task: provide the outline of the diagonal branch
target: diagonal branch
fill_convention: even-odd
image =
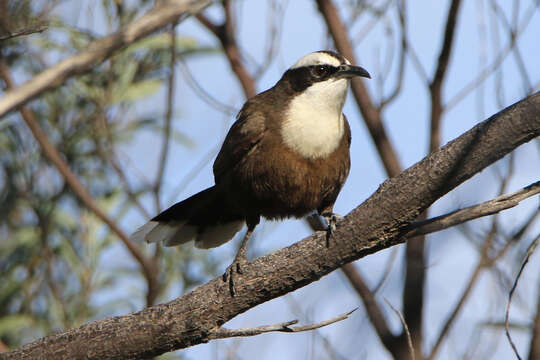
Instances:
[[[4,41],[10,39],[21,36],[32,35],[30,34],[40,33],[48,29],[48,23],[41,23],[39,22],[35,24],[27,24],[23,27],[12,31],[8,30],[0,33],[0,41]]]
[[[388,306],[395,312],[399,319],[401,323],[403,328],[403,332],[405,333],[409,350],[411,360],[415,360],[415,353],[411,335],[406,322],[402,314],[385,298],[386,299],[384,299]]]
[[[61,85],[70,77],[90,71],[95,66],[111,56],[117,51],[173,22],[181,22],[192,14],[199,12],[210,4],[212,0],[177,0],[164,2],[164,4],[156,7],[124,28],[113,34],[95,41],[88,45],[87,49],[62,61],[57,65],[45,70],[17,88],[10,90],[0,100],[0,118],[17,107],[40,95]]]
[[[211,331],[209,335],[209,339],[220,339],[234,337],[241,337],[254,336],[269,332],[302,332],[309,331],[330,325],[337,322],[347,319],[358,308],[356,308],[348,312],[326,320],[316,323],[303,326],[290,327],[298,322],[298,320],[294,320],[274,325],[269,325],[252,328],[231,329],[221,328],[221,327]]]
[[[319,232],[288,247],[257,259],[245,265],[235,281],[236,297],[230,297],[229,287],[220,276],[169,303],[153,306],[136,313],[98,320],[59,334],[49,336],[11,352],[0,354],[0,359],[47,359],[80,358],[93,359],[146,358],[209,341],[211,331],[238,315],[260,304],[307,285],[350,262],[404,242],[403,235],[410,223],[438,199],[485,168],[523,144],[540,135],[540,92],[507,108],[478,125],[397,176],[384,182],[374,194],[342,220],[333,234],[332,246],[326,248],[326,233]]]
[[[494,214],[507,209],[517,206],[523,200],[540,193],[540,180],[516,192],[510,194],[502,195],[488,201],[443,215],[423,221],[411,223],[410,228],[411,230],[404,235],[408,238],[431,233],[443,230],[450,227],[478,218]]]

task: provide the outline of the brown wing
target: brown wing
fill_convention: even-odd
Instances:
[[[236,121],[230,129],[218,154],[213,166],[213,170],[216,184],[219,184],[225,177],[227,173],[244,160],[249,153],[254,150],[262,138],[266,130],[264,115],[259,112],[254,112],[251,102],[247,102],[240,112]]]

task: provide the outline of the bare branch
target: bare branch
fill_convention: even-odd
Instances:
[[[229,329],[221,328],[211,330],[209,335],[210,339],[218,339],[234,337],[239,337],[254,336],[269,332],[302,332],[317,329],[346,319],[358,308],[356,308],[348,312],[327,320],[312,324],[301,326],[291,327],[291,325],[298,323],[298,320],[294,320],[274,325],[269,325],[252,328]]]
[[[234,116],[239,110],[221,102],[206,91],[197,81],[194,77],[192,73],[181,57],[178,62],[181,71],[187,81],[188,84],[195,93],[206,103],[212,107],[225,114],[229,116]]]
[[[62,61],[57,65],[46,70],[35,76],[24,84],[7,92],[0,100],[0,119],[10,111],[47,91],[51,90],[62,84],[70,77],[87,72],[100,63],[111,56],[117,51],[134,42],[173,22],[181,22],[192,14],[199,12],[210,4],[212,0],[178,0],[167,2],[149,11],[140,18],[116,33],[90,43],[87,49],[73,56]]]
[[[459,91],[446,103],[445,108],[448,110],[456,105],[467,96],[467,95],[484,81],[496,70],[497,70],[503,61],[517,43],[517,39],[528,26],[536,13],[535,9],[537,5],[531,3],[531,8],[515,32],[515,36],[511,38],[511,40],[507,46],[496,56],[492,63],[485,67],[483,71],[473,80],[462,89]]]
[[[440,147],[440,122],[443,111],[442,96],[441,92],[444,78],[448,67],[455,32],[455,28],[461,0],[452,0],[449,11],[448,12],[447,19],[442,47],[440,51],[436,70],[430,85],[431,105],[430,152]]]
[[[526,256],[524,260],[516,277],[512,287],[509,293],[507,306],[505,312],[505,333],[517,359],[521,360],[519,353],[511,337],[509,329],[509,315],[512,298],[522,273],[530,258],[534,252],[537,246],[540,239],[540,236],[537,236],[530,245],[526,252]]]
[[[380,109],[392,102],[397,96],[400,93],[403,81],[405,70],[405,59],[407,52],[407,48],[408,44],[407,37],[406,9],[406,0],[401,0],[397,2],[398,12],[398,17],[400,22],[401,36],[400,52],[398,68],[397,82],[394,88],[391,92],[387,97],[383,99],[380,105]]]
[[[373,292],[369,288],[360,274],[355,268],[354,264],[350,263],[343,266],[341,270],[345,274],[349,281],[361,298],[363,302],[365,310],[369,318],[369,319],[382,343],[388,351],[392,353],[395,359],[398,354],[393,352],[395,348],[394,343],[397,338],[391,331],[387,323],[383,313],[376,300]]]
[[[30,24],[26,25],[22,28],[15,30],[6,32],[6,30],[4,27],[4,32],[0,36],[0,41],[11,39],[15,37],[30,35],[36,33],[40,33],[48,29],[48,23],[38,23],[36,24]]]
[[[163,139],[161,151],[158,164],[158,170],[154,185],[154,194],[157,213],[161,211],[160,197],[162,184],[169,151],[169,146],[171,134],[171,127],[174,103],[175,83],[176,42],[176,35],[175,33],[176,23],[172,23],[169,30],[170,44],[169,48],[170,58],[167,97],[165,120],[165,124],[163,132]]]
[[[409,238],[419,235],[427,234],[438,231],[478,218],[494,214],[499,212],[516,206],[525,199],[540,193],[540,180],[520,190],[510,194],[502,195],[488,201],[443,215],[423,221],[410,224],[411,230],[405,236]]]
[[[388,305],[396,314],[399,318],[407,338],[407,341],[410,354],[411,360],[415,360],[415,354],[411,336],[410,332],[403,316],[386,298],[384,300]]]
[[[534,360],[540,358],[540,286],[537,291],[538,291],[537,296],[537,304],[536,313],[534,321],[534,326],[530,342],[528,360]]]

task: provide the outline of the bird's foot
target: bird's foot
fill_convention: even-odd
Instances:
[[[341,221],[343,218],[341,215],[330,212],[327,212],[320,215],[325,219],[326,223],[327,221],[327,225],[326,232],[327,232],[326,237],[327,243],[327,247],[329,247],[329,240],[331,236],[335,231],[337,222]]]
[[[235,296],[236,291],[234,285],[235,278],[237,274],[243,274],[242,267],[248,263],[245,257],[237,258],[227,268],[222,276],[222,280],[229,283],[229,289],[231,296]]]

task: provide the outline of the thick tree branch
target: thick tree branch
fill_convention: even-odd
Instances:
[[[381,250],[405,242],[403,235],[409,224],[435,201],[480,171],[521,145],[540,135],[540,93],[536,93],[493,116],[395,177],[385,181],[373,195],[349,214],[338,224],[330,246],[326,247],[326,233],[319,232],[288,247],[257,259],[244,266],[244,273],[236,277],[236,297],[230,297],[228,284],[222,281],[221,276],[168,303],[149,307],[137,313],[95,321],[65,332],[44,338],[11,352],[0,354],[0,359],[77,359],[136,359],[145,358],[209,341],[211,331],[238,315],[257,305],[295,290],[317,280],[345,264]]]
[[[37,75],[27,82],[19,87],[9,91],[0,100],[0,119],[10,111],[47,91],[51,90],[62,84],[72,76],[87,72],[122,48],[160,29],[168,24],[182,21],[189,16],[200,11],[211,4],[212,0],[176,0],[165,2],[161,5],[149,11],[140,18],[116,33],[95,41],[88,45],[87,49],[73,56],[62,61],[57,65],[46,70]]]

